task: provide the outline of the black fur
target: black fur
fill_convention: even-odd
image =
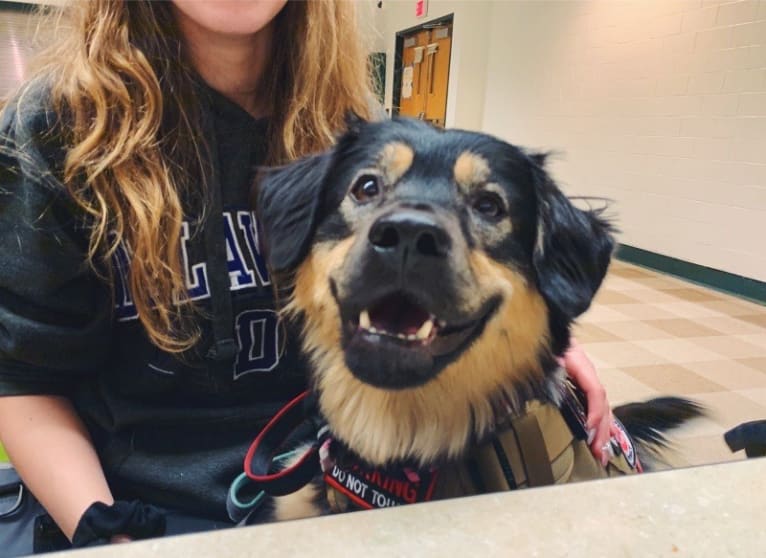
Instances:
[[[331,156],[328,152],[318,155],[307,157],[287,166],[261,170],[259,174],[256,206],[258,211],[258,220],[260,225],[270,239],[278,239],[278,242],[265,242],[266,257],[272,271],[278,274],[293,270],[305,256],[313,239],[320,207],[323,199],[321,186],[324,182],[330,163]]]
[[[576,208],[564,195],[541,167],[537,166],[534,171],[538,208],[538,227],[533,259],[538,289],[545,299],[549,307],[552,336],[556,343],[552,350],[559,355],[569,344],[568,328],[572,321],[587,310],[607,271],[614,245],[612,236],[613,228],[595,211],[586,211]]]
[[[676,428],[688,421],[706,415],[703,407],[691,400],[675,397],[663,397],[653,399],[645,402],[625,404],[613,409],[613,413],[623,424],[630,434],[638,442],[639,458],[644,462],[649,463],[653,460],[646,457],[658,458],[658,451],[669,446],[669,442],[664,433],[669,430]],[[646,452],[653,454],[647,457]]]

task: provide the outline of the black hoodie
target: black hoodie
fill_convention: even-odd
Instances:
[[[264,161],[266,125],[218,93],[200,85],[206,137],[213,150],[212,175],[220,198],[213,201],[205,228],[215,227],[213,237],[190,221],[183,224],[182,252],[188,287],[198,307],[203,335],[196,349],[179,358],[162,351],[151,344],[136,314],[123,278],[131,257],[121,248],[114,257],[115,295],[86,263],[88,235],[84,217],[58,181],[64,158],[59,119],[48,107],[47,89],[38,85],[16,99],[4,111],[0,126],[0,395],[57,394],[70,397],[92,435],[115,498],[134,498],[205,517],[226,519],[225,503],[228,486],[241,471],[245,450],[262,425],[288,399],[304,388],[306,368],[298,351],[297,332],[289,331],[277,318],[273,293],[259,246],[257,224],[248,200],[254,167]],[[217,317],[221,330],[235,340],[232,358],[217,361],[205,356],[215,340],[211,322]],[[231,303],[211,305],[210,290],[217,277],[224,290],[228,283]],[[220,265],[210,265],[209,253],[218,250]]]

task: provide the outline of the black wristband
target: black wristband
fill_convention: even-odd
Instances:
[[[117,501],[110,506],[100,502],[93,503],[84,513],[78,523],[72,539],[72,548],[77,548],[109,544],[111,537],[115,535],[126,535],[134,539],[142,539],[155,537],[163,535],[165,531],[165,517],[155,508],[136,500],[131,502]]]

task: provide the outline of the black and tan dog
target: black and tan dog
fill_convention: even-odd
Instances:
[[[568,346],[570,325],[589,305],[607,271],[613,248],[610,225],[596,212],[579,210],[563,195],[544,169],[544,156],[532,155],[490,136],[462,131],[441,131],[417,121],[403,119],[376,123],[355,122],[332,150],[266,173],[258,187],[257,205],[268,246],[268,260],[274,274],[290,282],[287,316],[303,321],[303,346],[313,367],[312,389],[333,439],[323,447],[324,477],[331,488],[328,501],[321,482],[312,483],[294,495],[276,499],[276,518],[300,517],[350,507],[378,507],[431,498],[626,473],[639,467],[635,449],[627,435],[616,444],[618,457],[605,469],[597,464],[563,407],[571,403],[556,358]],[[700,412],[691,402],[670,398],[615,411],[638,440],[662,442],[662,431]]]

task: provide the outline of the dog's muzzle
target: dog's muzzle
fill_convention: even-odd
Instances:
[[[372,217],[369,227],[347,259],[347,273],[341,288],[333,291],[341,311],[346,362],[352,373],[365,382],[382,388],[400,389],[426,383],[463,351],[479,333],[500,302],[493,296],[479,303],[468,258],[469,253],[458,220],[430,203],[400,202]]]

